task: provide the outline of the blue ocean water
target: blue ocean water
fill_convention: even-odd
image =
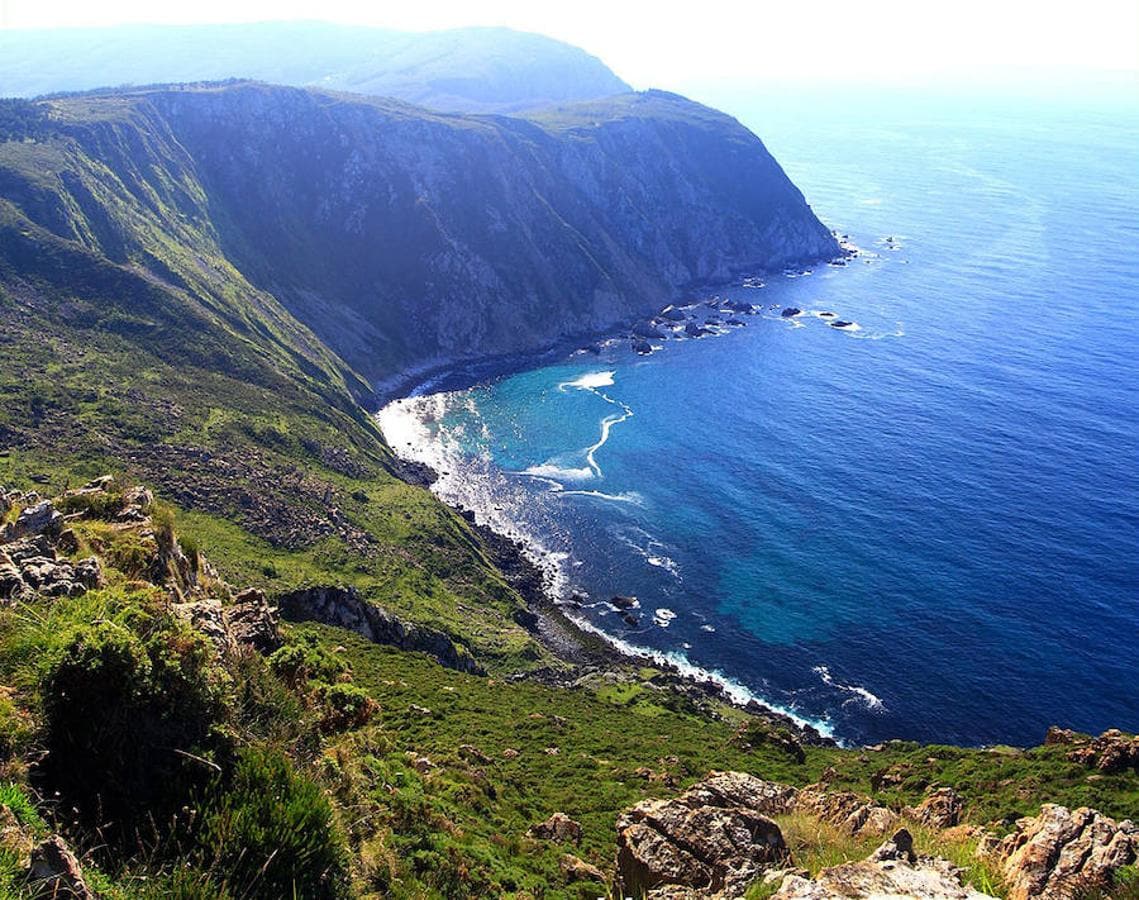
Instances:
[[[692,297],[746,300],[765,310],[716,336],[659,342],[660,351],[638,358],[625,341],[466,389],[403,400],[381,415],[396,450],[430,460],[446,472],[439,493],[540,544],[559,573],[563,592],[587,597],[575,614],[620,640],[718,672],[733,684],[855,743],[895,737],[974,744],[1039,742],[1050,723],[1096,732],[1111,726],[1139,731],[1139,105],[912,98],[898,94],[876,98],[756,99],[729,110],[762,136],[821,218],[867,252],[844,268],[816,266],[809,275],[768,274],[763,287],[728,287]],[[637,623],[629,626],[605,601],[616,593],[638,597]],[[804,315],[784,320],[784,307],[801,307]]]

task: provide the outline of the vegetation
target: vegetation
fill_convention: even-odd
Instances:
[[[804,746],[789,731],[714,701],[694,702],[658,670],[619,665],[575,679],[573,687],[548,687],[567,667],[519,623],[524,606],[466,521],[402,479],[365,406],[375,400],[366,381],[234,262],[235,234],[209,201],[200,174],[150,103],[111,94],[0,106],[0,480],[7,523],[38,495],[54,497],[68,529],[54,549],[71,565],[93,555],[101,561],[102,582],[55,597],[33,590],[0,599],[0,817],[0,897],[26,896],[25,845],[59,833],[76,850],[91,881],[108,897],[597,897],[612,887],[599,881],[567,882],[559,863],[570,852],[611,875],[617,813],[646,797],[671,795],[715,769],[736,769],[797,786],[819,782],[873,796],[895,809],[917,804],[933,786],[952,785],[964,796],[966,820],[1000,833],[1045,801],[1092,806],[1120,819],[1139,811],[1139,772],[1098,773],[1068,758],[1064,747],[970,749],[898,743],[853,750]],[[282,645],[265,655],[190,623],[188,600],[222,616],[239,588],[262,588],[271,599],[311,586],[352,586],[369,602],[447,635],[490,673],[481,677],[446,669],[427,656],[374,645],[353,633],[316,623],[285,624]],[[801,818],[783,821],[798,860],[812,869],[865,853],[866,846]],[[557,810],[582,823],[581,844],[559,845],[529,836],[529,828]],[[970,845],[930,833],[922,845],[966,864]],[[671,99],[654,96],[619,106],[631,116]],[[549,133],[578,128],[580,111],[546,123]],[[970,862],[972,882],[989,889],[991,873]],[[103,473],[115,477],[100,490],[75,490]]]

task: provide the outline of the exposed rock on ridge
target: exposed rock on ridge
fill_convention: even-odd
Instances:
[[[435,657],[443,666],[476,674],[486,673],[467,650],[441,631],[406,622],[363,598],[351,587],[326,586],[303,589],[284,594],[276,600],[287,618],[300,621],[313,620],[351,630],[376,643],[390,645],[403,650],[425,652]]]

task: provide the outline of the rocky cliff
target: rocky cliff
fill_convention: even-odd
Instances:
[[[121,263],[189,280],[182,249],[236,270],[244,281],[278,301],[356,369],[375,381],[415,366],[532,350],[654,310],[699,284],[834,254],[837,245],[757,137],[729,117],[671,94],[652,92],[554,109],[529,119],[434,114],[398,103],[252,84],[122,93],[40,103],[40,137],[9,151],[10,158],[38,154],[36,175],[17,163],[0,169],[0,191],[30,220]],[[143,215],[163,234],[144,243],[133,222]],[[99,169],[107,168],[120,188],[109,202]]]

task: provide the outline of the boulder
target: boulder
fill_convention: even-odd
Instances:
[[[42,500],[21,510],[14,522],[7,525],[4,530],[3,541],[8,542],[27,536],[37,535],[58,536],[63,527],[63,517],[48,500]]]
[[[959,870],[945,859],[918,857],[914,851],[910,834],[903,828],[863,861],[846,863],[823,869],[814,881],[796,874],[785,877],[778,891],[772,897],[781,900],[827,900],[831,898],[864,898],[868,900],[979,900],[988,896],[962,884]]]
[[[686,325],[684,330],[686,335],[693,338],[698,338],[711,333],[711,330],[691,322]]]
[[[605,883],[606,879],[604,873],[598,868],[571,854],[564,854],[559,860],[559,867],[566,880],[571,882],[584,881],[591,881]]]
[[[990,854],[999,863],[1007,887],[1009,900],[1025,900],[1036,898],[1062,900],[1081,890],[1110,890],[1114,874],[1119,868],[1134,864],[1139,857],[1139,829],[1129,819],[1118,823],[1095,810],[1084,807],[1073,811],[1055,804],[1044,804],[1039,816],[1024,818],[1018,821],[1014,832],[999,842]]]
[[[801,309],[793,307],[783,308],[781,313],[781,317],[788,318],[796,317],[802,313]]]
[[[879,836],[888,834],[897,826],[898,816],[887,808],[873,801],[850,792],[830,792],[822,785],[812,785],[800,790],[796,798],[796,810],[810,814],[855,836]]]
[[[32,880],[37,883],[40,895],[71,900],[96,900],[97,896],[86,884],[81,867],[77,859],[65,842],[57,835],[53,835],[32,850],[30,872]]]
[[[560,843],[571,843],[580,844],[582,837],[582,826],[563,812],[554,812],[544,821],[531,826],[527,833],[532,838]]]
[[[279,616],[277,608],[269,604],[263,592],[252,587],[236,594],[231,605],[223,610],[225,621],[234,642],[250,646],[262,653],[270,653],[280,647],[282,642],[279,626]]]
[[[9,601],[18,599],[28,591],[28,586],[23,580],[20,568],[16,565],[7,553],[0,549],[0,601]]]
[[[923,800],[916,808],[908,806],[903,813],[914,821],[931,828],[943,829],[953,827],[959,824],[964,802],[960,795],[950,787],[943,787],[937,789]]]
[[[651,898],[692,896],[730,898],[742,897],[750,884],[771,866],[785,866],[791,858],[778,825],[767,816],[788,810],[796,790],[740,773],[715,773],[674,799],[644,801],[621,815],[617,820],[618,840],[617,866],[625,896],[645,896]]]

